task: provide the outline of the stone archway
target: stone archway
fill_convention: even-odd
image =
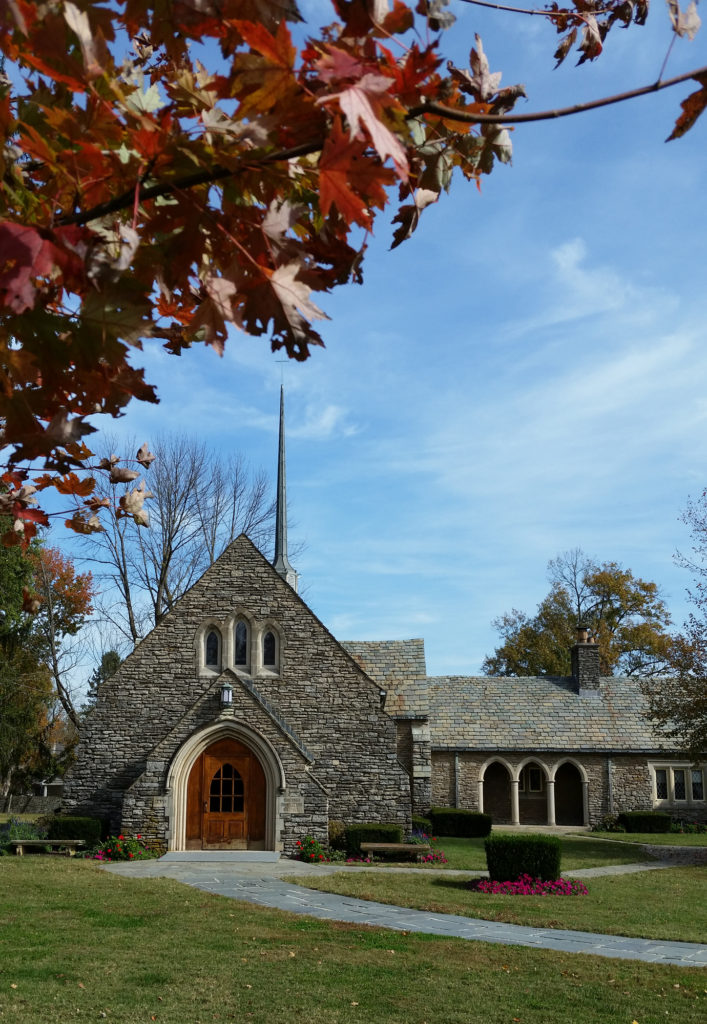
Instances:
[[[222,720],[198,732],[187,739],[175,756],[169,770],[167,781],[170,828],[167,848],[172,851],[191,849],[248,849],[281,850],[283,801],[286,784],[282,764],[274,748],[262,734],[234,720]]]
[[[538,761],[529,761],[522,766],[519,771],[519,824],[543,825],[548,823],[547,788],[547,777],[545,768]]]
[[[578,768],[570,762],[565,762],[555,771],[555,820],[558,825],[582,825],[584,821],[584,806],[583,781],[582,776]]]
[[[483,807],[484,813],[491,815],[493,823],[510,823],[512,819],[511,792],[511,776],[509,771],[501,762],[495,761],[486,767],[483,778]]]

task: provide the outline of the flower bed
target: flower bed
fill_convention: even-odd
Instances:
[[[127,861],[151,859],[160,856],[159,851],[148,849],[140,834],[135,837],[129,837],[122,834],[118,836],[111,836],[92,851],[86,854],[86,857],[100,862]]]
[[[575,879],[566,879],[562,878],[548,881],[543,881],[526,874],[520,876],[517,880],[500,882],[489,879],[476,879],[469,883],[469,888],[473,891],[496,895],[587,895],[588,891],[584,883]]]

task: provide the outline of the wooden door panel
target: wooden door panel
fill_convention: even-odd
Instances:
[[[245,849],[252,842],[261,848],[265,835],[266,780],[258,758],[244,745],[234,739],[222,739],[213,744],[197,759],[191,769],[187,785],[186,848]]]

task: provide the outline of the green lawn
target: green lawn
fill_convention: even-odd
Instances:
[[[702,1024],[706,1007],[707,971],[422,936],[326,922],[267,910],[190,889],[168,879],[131,879],[102,872],[94,863],[53,857],[28,856],[0,861],[0,1017],[22,1024],[62,1024],[73,1020],[183,1024],[230,1021],[276,1024],[311,1021],[321,1024],[547,1024],[550,1020],[579,1024],[666,1024]],[[695,905],[686,901],[683,912],[692,914]]]
[[[347,872],[289,880],[311,888],[440,913],[449,913],[526,925],[565,928],[622,935],[699,942],[707,942],[707,868],[683,867],[627,875],[607,876],[586,880],[589,896],[573,897],[544,896],[530,897],[488,895],[469,891],[467,878],[402,874],[386,872]]]
[[[573,835],[560,837],[562,849],[562,870],[576,870],[582,868],[597,867],[614,864],[633,863],[646,859],[645,855],[640,853],[630,846],[618,843],[609,845],[605,842]],[[484,839],[472,839],[445,837],[439,837],[435,845],[445,852],[448,860],[448,865],[432,865],[430,867],[477,871],[486,870],[486,860],[484,846]]]
[[[12,813],[0,813],[0,825],[10,820],[14,820],[18,819],[22,821],[27,821],[31,822],[39,819],[42,816],[38,814],[31,814],[17,813],[10,812]]]
[[[640,843],[644,844],[701,847],[707,846],[707,833],[698,834],[680,833],[627,833],[597,832],[591,833],[592,837],[632,844]]]

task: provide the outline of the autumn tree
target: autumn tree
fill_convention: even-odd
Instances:
[[[419,0],[414,9],[400,0],[332,0],[333,24],[309,36],[301,29],[295,0],[178,0],[174,3],[12,0],[0,9],[0,46],[7,62],[0,92],[2,147],[0,211],[0,411],[6,491],[0,503],[19,525],[5,540],[26,543],[47,512],[33,505],[33,488],[53,487],[79,500],[69,525],[82,532],[101,528],[90,478],[77,472],[91,455],[83,440],[95,428],[88,420],[97,413],[118,416],[133,398],[154,403],[157,393],[131,359],[144,342],[159,343],[175,355],[198,341],[222,351],[229,327],[268,337],[272,348],[302,361],[322,340],[312,323],[326,316],[314,297],[361,278],[367,237],[382,209],[393,204],[394,246],[406,240],[457,175],[477,184],[512,153],[507,125],[570,114],[695,79],[671,138],[687,132],[707,102],[707,68],[583,105],[521,115],[512,111],[524,87],[502,84],[477,36],[465,68],[444,60],[444,32],[455,21],[444,0]],[[577,0],[567,8],[554,3],[537,12],[557,38],[549,48],[559,64],[575,46],[582,64],[598,58],[612,27],[644,24],[647,0],[607,0],[602,6]],[[693,2],[683,13],[677,0],[669,0],[674,32],[692,37],[699,23]],[[32,472],[42,463],[48,471],[35,479]]]
[[[84,557],[95,566],[98,577],[105,585],[99,614],[117,628],[131,648],[154,626],[239,533],[246,533],[259,547],[269,543],[275,512],[272,491],[265,471],[254,471],[240,454],[222,457],[195,438],[182,434],[161,434],[153,445],[155,460],[150,471],[149,491],[145,510],[149,515],[149,528],[141,529],[132,516],[106,519],[104,530],[84,537]],[[112,507],[119,507],[125,485],[105,479],[98,482],[97,490]]]
[[[55,548],[40,546],[30,552],[29,558],[33,568],[33,581],[34,591],[29,609],[32,614],[32,643],[40,659],[48,667],[58,701],[68,719],[78,729],[81,717],[75,705],[73,673],[83,659],[81,641],[76,637],[92,610],[93,585],[91,573],[76,573],[73,561]]]
[[[644,691],[648,699],[652,718],[666,734],[697,759],[707,757],[707,489],[698,498],[690,500],[682,517],[690,532],[692,543],[689,553],[678,552],[676,561],[693,575],[693,583],[687,593],[693,609],[676,639],[672,653],[670,679],[646,682]]]
[[[29,553],[17,547],[0,549],[0,801],[7,810],[13,793],[22,791],[30,780],[49,774],[55,766],[53,758],[53,739],[58,718],[55,693],[50,672],[34,633],[35,619],[27,610],[27,602],[35,581],[35,557],[38,547],[36,541]]]
[[[576,639],[576,630],[579,623],[588,627],[598,643],[602,676],[619,675],[654,676],[665,671],[670,662],[673,640],[669,632],[670,616],[656,584],[639,578],[616,562],[597,563],[577,548],[548,562],[549,593],[540,603],[534,617],[515,609],[495,620],[493,624],[500,634],[502,643],[483,663],[482,672],[491,675],[517,676],[532,675],[570,676],[571,672],[570,650]]]

